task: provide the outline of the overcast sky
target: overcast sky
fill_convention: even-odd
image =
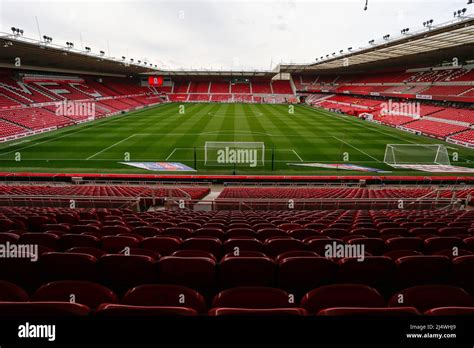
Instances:
[[[467,7],[470,14],[474,12],[473,5],[467,5],[468,0],[369,0],[368,10],[364,11],[365,0],[315,0],[213,1],[205,0],[183,1],[148,0],[123,1],[95,0],[86,1],[48,0],[0,0],[0,30],[8,33],[13,26],[23,29],[26,36],[37,39],[39,35],[35,17],[37,17],[41,35],[53,36],[53,42],[64,45],[66,41],[72,41],[78,49],[82,46],[90,46],[95,53],[103,49],[108,55],[118,57],[125,56],[148,61],[164,69],[194,68],[221,69],[269,69],[281,62],[306,63],[313,62],[315,58],[343,49],[366,46],[369,39],[380,39],[386,34],[400,36],[400,29],[408,27],[413,31],[422,28],[423,21],[432,19],[439,24],[453,19],[453,11]]]

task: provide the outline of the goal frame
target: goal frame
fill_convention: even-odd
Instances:
[[[451,165],[450,161],[449,154],[445,145],[443,144],[387,144],[386,147],[384,157],[384,163],[391,166],[395,165]],[[396,156],[394,151],[395,147],[407,147],[430,148],[437,148],[435,157],[432,163],[426,163],[404,162],[396,162]],[[440,163],[438,162],[441,151],[445,151],[446,163]],[[394,159],[393,163],[388,162],[387,158],[389,153],[389,149],[391,150],[391,154],[393,159]]]

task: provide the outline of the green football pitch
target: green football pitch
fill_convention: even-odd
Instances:
[[[365,174],[359,171],[323,168],[319,165],[351,164],[383,170],[385,175],[427,175],[423,172],[390,167],[384,163],[386,144],[444,144],[447,148],[452,164],[467,167],[474,167],[474,151],[433,139],[408,133],[392,128],[357,119],[303,106],[295,106],[283,105],[221,104],[179,104],[173,103],[137,111],[6,143],[0,145],[0,172],[122,173],[157,173],[123,164],[126,162],[179,162],[197,169],[197,174],[247,174],[332,175]],[[233,160],[217,163],[214,152],[206,154],[205,145],[210,142],[260,143],[255,152],[259,158],[254,167],[245,163],[233,164]],[[319,167],[300,166],[316,162]]]

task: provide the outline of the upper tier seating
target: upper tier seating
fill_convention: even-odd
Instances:
[[[190,85],[190,82],[186,81],[176,81],[174,82],[173,93],[188,93],[188,89]],[[206,92],[207,94],[207,91]]]
[[[254,82],[252,82],[252,93],[255,94],[271,94],[272,92],[270,84],[270,81],[260,82],[261,81],[256,82],[258,81]]]
[[[231,83],[231,93],[242,94],[249,94],[251,93],[249,84],[241,83]]]
[[[225,82],[213,81],[211,83],[210,93],[218,93],[225,94],[229,93],[230,89],[230,86],[229,82]]]
[[[209,93],[209,81],[196,81],[198,82],[192,81],[189,88],[188,93],[205,93],[205,94]]]
[[[276,81],[272,81],[272,86],[273,94],[293,94],[293,91],[290,84],[290,81],[286,80],[274,80]]]
[[[447,95],[455,96],[460,95],[460,94],[469,90],[473,87],[471,86],[433,86],[435,87],[430,87],[430,88],[423,91],[423,94],[428,95],[436,95],[449,96]]]

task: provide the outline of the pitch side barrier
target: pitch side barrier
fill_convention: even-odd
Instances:
[[[167,175],[145,174],[118,174],[76,173],[42,173],[20,172],[18,173],[0,172],[0,181],[23,181],[28,182],[37,181],[42,182],[46,181],[51,182],[66,182],[70,183],[75,180],[102,181],[113,183],[121,181],[136,182],[142,181],[191,183],[196,182],[201,182],[223,184],[227,182],[260,183],[309,183],[348,183],[371,184],[415,184],[426,185],[430,184],[443,185],[449,185],[470,184],[474,183],[474,176],[342,176],[280,175]]]
[[[142,211],[147,203],[145,198],[125,197],[84,196],[64,195],[0,195],[0,207],[51,207],[76,209],[87,208],[103,208],[130,209],[136,212]],[[153,198],[146,198],[151,201]],[[149,201],[147,205],[151,205]]]
[[[213,201],[207,200],[187,200],[178,198],[168,199],[165,200],[165,208],[169,210],[219,211],[223,211],[227,210],[234,211],[260,210],[271,211],[314,210],[345,210],[349,209],[366,210],[384,210],[388,209],[405,210],[455,210],[464,209],[465,200],[459,199],[428,197],[424,198],[383,198],[379,199],[369,198],[368,199],[360,198],[355,199],[349,198],[331,198],[277,199],[236,199],[238,198],[227,199],[219,198]]]

